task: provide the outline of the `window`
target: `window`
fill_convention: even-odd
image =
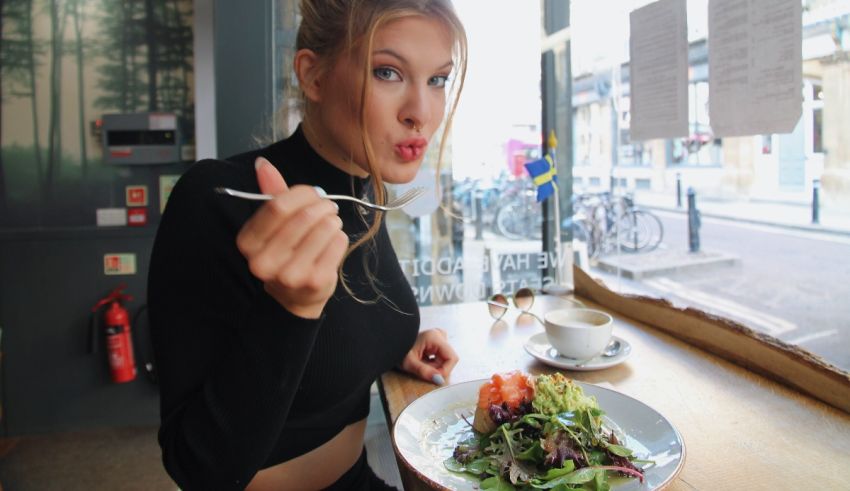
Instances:
[[[438,165],[437,140],[432,143],[415,183],[432,188],[439,184],[443,207],[435,200],[420,199],[413,206],[387,214],[387,225],[402,267],[421,306],[483,299],[494,293],[528,286],[541,289],[544,279],[540,270],[551,264],[551,258],[541,252],[543,216],[534,185],[524,165],[542,157],[540,46],[541,10],[535,2],[510,9],[492,9],[487,16],[480,16],[481,3],[476,0],[456,0],[454,4],[468,32],[470,59],[476,60],[469,69],[460,105],[447,138],[442,163]],[[279,0],[276,7],[275,46],[280,68],[275,73],[289,73],[282,68],[290,66],[296,21],[294,1]],[[291,78],[278,75],[275,86],[282,94],[276,105],[285,110],[295,103],[286,93],[295,83]],[[278,123],[282,134],[290,132],[298,121],[285,118]],[[504,32],[524,32],[521,43],[517,37],[505,36]]]
[[[570,2],[519,2],[481,15],[478,0],[454,0],[469,33],[471,66],[441,168],[429,154],[419,182],[440,183],[449,214],[435,208],[418,213],[391,212],[387,222],[402,265],[421,305],[475,300],[525,285],[537,288],[553,281],[553,264],[562,267],[566,258],[548,252],[556,220],[551,200],[540,204],[524,164],[542,156],[544,131],[555,129],[559,143],[555,152],[563,198],[558,209],[563,237],[573,237],[573,250],[588,255],[588,269],[613,289],[666,298],[677,305],[693,306],[810,350],[844,369],[850,368],[846,275],[846,258],[850,256],[850,185],[844,169],[850,150],[850,111],[846,81],[850,76],[846,42],[811,49],[809,37],[850,15],[850,8],[827,2],[807,1],[803,21],[803,101],[800,121],[790,132],[718,138],[712,131],[709,108],[707,0],[688,0],[688,136],[644,141],[632,139],[629,43],[629,12],[651,2],[574,0]],[[688,202],[702,214],[698,234],[688,233]],[[639,227],[616,217],[633,206],[641,211]],[[812,224],[813,187],[819,181],[819,224]],[[569,19],[570,26],[549,24],[553,18]],[[550,36],[562,40],[543,49]],[[541,100],[554,101],[550,109],[542,108]]]
[[[576,162],[587,166],[579,171],[584,176],[595,176],[597,187],[574,185],[582,215],[599,218],[582,237],[588,242],[590,273],[615,290],[665,298],[677,305],[694,307],[727,318],[813,352],[845,370],[850,369],[850,308],[845,301],[846,265],[850,250],[850,182],[845,171],[850,142],[846,137],[850,128],[850,94],[845,89],[850,70],[846,35],[833,43],[822,43],[823,32],[839,32],[850,14],[850,7],[822,1],[804,1],[801,119],[788,133],[717,138],[713,135],[708,110],[709,95],[707,0],[688,0],[689,85],[688,94],[689,135],[681,139],[636,141],[621,137],[619,151],[583,160],[585,139],[577,141]],[[577,135],[607,135],[613,126],[627,127],[630,117],[615,117],[609,110],[612,104],[629,111],[629,12],[651,1],[606,3],[605,8],[590,0],[573,0],[571,20],[574,27],[572,51]],[[637,230],[626,228],[625,238],[609,227],[625,199],[632,199],[636,207],[652,215]],[[622,88],[589,98],[586,80],[610,79],[610,72],[620,71]],[[702,217],[697,236],[688,232],[688,191]],[[638,142],[650,153],[645,171],[624,164],[634,158]],[[603,156],[619,157],[619,166]],[[819,181],[817,211],[813,199]],[[819,213],[818,224],[813,224],[813,212]]]

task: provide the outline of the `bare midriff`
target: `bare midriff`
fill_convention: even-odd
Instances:
[[[350,469],[360,456],[364,442],[366,418],[346,427],[330,440],[314,450],[290,460],[259,471],[248,485],[245,491],[304,491],[322,489],[331,485]]]

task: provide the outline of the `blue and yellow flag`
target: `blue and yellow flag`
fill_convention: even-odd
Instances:
[[[556,191],[557,187],[557,172],[554,160],[550,154],[544,158],[534,161],[526,163],[525,166],[527,170],[532,177],[537,190],[537,201],[540,202],[546,199]]]

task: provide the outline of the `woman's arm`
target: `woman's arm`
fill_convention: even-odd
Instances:
[[[161,425],[159,437],[166,469],[183,490],[243,489],[265,462],[279,436],[309,357],[321,319],[305,319],[290,313],[264,291],[263,284],[251,275],[245,259],[236,247],[235,238],[246,218],[254,214],[251,205],[211,193],[221,175],[234,171],[231,163],[209,162],[196,164],[174,189],[159,229],[151,260],[148,291],[153,340],[161,388]]]

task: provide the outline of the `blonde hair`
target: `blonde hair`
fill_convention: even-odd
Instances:
[[[361,132],[361,142],[365,151],[371,182],[374,203],[382,204],[386,203],[386,191],[379,169],[375,164],[374,153],[365,124],[372,69],[370,56],[376,31],[385,24],[405,17],[416,16],[429,17],[440,21],[454,34],[453,53],[454,69],[456,76],[451,80],[438,156],[437,176],[441,165],[445,146],[465,78],[467,65],[467,40],[465,30],[449,0],[300,0],[300,11],[302,18],[296,38],[296,50],[308,49],[319,55],[320,65],[316,75],[326,72],[344,55],[353,58],[359,53],[363,53],[365,61],[362,72],[359,115]],[[367,232],[351,243],[345,255],[346,259],[355,249],[373,240],[380,227],[383,213],[376,212]],[[364,255],[364,265],[367,269],[367,277],[377,295],[375,299],[366,301],[357,297],[349,287],[340,265],[340,276],[344,289],[361,303],[376,303],[383,297],[368,267]],[[309,104],[304,100],[303,113],[305,117],[309,114]]]

